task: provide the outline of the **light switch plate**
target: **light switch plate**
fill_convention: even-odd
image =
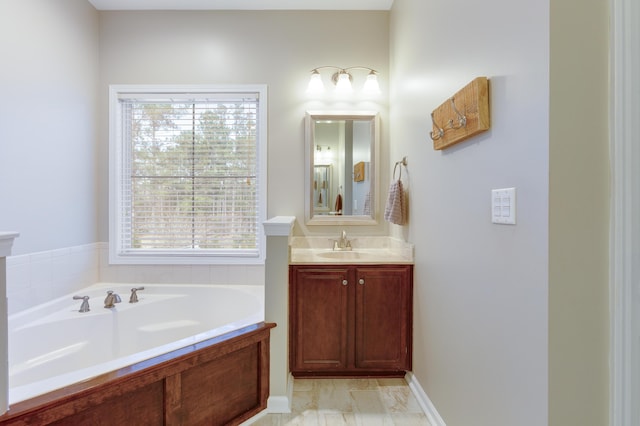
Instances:
[[[501,224],[509,224],[516,225],[516,188],[504,188],[502,189],[493,189],[491,193],[491,207],[492,223]]]

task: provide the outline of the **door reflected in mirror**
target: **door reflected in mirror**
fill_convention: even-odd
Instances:
[[[319,214],[331,212],[329,205],[329,200],[331,196],[331,165],[324,165],[316,164],[314,167],[314,184],[313,182],[314,193],[313,198],[314,202],[314,210]]]
[[[306,157],[305,208],[307,225],[325,225],[356,224],[368,225],[376,223],[376,208],[377,192],[376,165],[378,145],[378,113],[369,111],[357,111],[353,112],[308,112],[306,116]]]

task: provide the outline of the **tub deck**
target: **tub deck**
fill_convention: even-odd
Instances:
[[[12,405],[8,412],[0,417],[0,425],[45,425],[49,424],[80,425],[109,425],[124,424],[147,425],[236,425],[250,418],[266,408],[269,386],[269,332],[276,324],[260,322],[120,369]]]

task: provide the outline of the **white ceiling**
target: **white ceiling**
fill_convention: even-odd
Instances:
[[[97,10],[390,10],[394,0],[88,0]]]

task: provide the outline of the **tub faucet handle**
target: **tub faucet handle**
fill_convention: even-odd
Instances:
[[[80,307],[79,312],[82,313],[89,312],[90,308],[88,300],[89,300],[89,296],[73,296],[73,300],[83,300]]]
[[[137,291],[145,290],[144,289],[144,287],[139,287],[135,288],[132,288],[131,290],[131,294],[130,298],[129,303],[137,303],[138,301]]]
[[[107,290],[107,295],[104,301],[104,307],[107,308],[113,308],[115,303],[120,303],[121,299],[119,295],[115,293],[111,290],[109,290],[108,292]]]

